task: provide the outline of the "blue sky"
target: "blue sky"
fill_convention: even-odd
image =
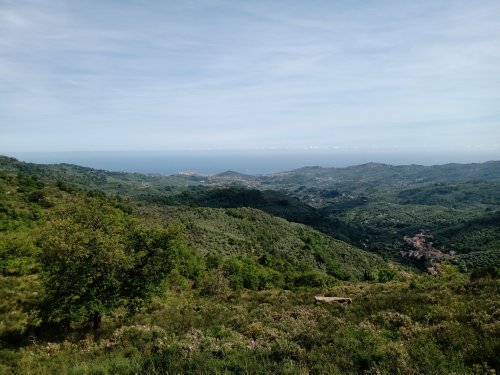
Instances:
[[[0,153],[27,151],[60,151],[312,148],[423,150],[475,150],[500,155],[500,1],[425,1],[347,1],[270,1],[202,0],[197,1],[89,0],[0,0]]]

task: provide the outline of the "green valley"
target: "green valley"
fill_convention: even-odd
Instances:
[[[341,169],[307,168],[277,174],[250,176],[233,172],[210,176],[170,176],[109,172],[66,164],[42,166],[0,156],[0,373],[136,374],[184,373],[383,374],[492,374],[500,370],[499,280],[500,254],[500,168],[498,162],[427,167],[371,164]],[[314,303],[314,296],[348,297],[353,303]]]

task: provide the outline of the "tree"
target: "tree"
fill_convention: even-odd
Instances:
[[[41,240],[42,249],[41,256],[42,277],[45,287],[45,299],[42,314],[49,321],[68,325],[72,322],[92,322],[95,331],[99,328],[102,315],[123,304],[133,310],[157,292],[160,284],[173,267],[181,247],[180,233],[178,229],[141,228],[124,212],[108,205],[104,199],[87,198],[84,202],[75,202],[57,213],[44,228],[44,236]]]
[[[167,228],[159,227],[149,228],[141,227],[137,227],[130,231],[130,235],[127,246],[127,252],[133,256],[133,266],[124,273],[125,277],[122,283],[121,295],[126,298],[128,307],[131,312],[135,311],[143,304],[149,301],[151,297],[161,291],[161,284],[172,270],[180,265],[182,259],[187,253],[182,233],[180,227],[172,226]]]

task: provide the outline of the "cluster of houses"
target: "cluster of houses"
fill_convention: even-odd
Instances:
[[[420,232],[414,236],[404,236],[405,242],[411,245],[413,249],[407,250],[401,250],[401,255],[403,256],[421,259],[425,259],[429,261],[429,265],[427,269],[430,274],[437,276],[440,272],[440,263],[444,260],[452,260],[456,252],[452,251],[445,253],[433,246],[433,236],[425,233],[425,230],[420,230]]]

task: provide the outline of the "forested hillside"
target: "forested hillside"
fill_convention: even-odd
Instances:
[[[452,164],[428,167],[415,165],[405,166],[394,166],[373,163],[347,168],[330,168],[308,167],[293,171],[268,175],[253,176],[230,172],[212,176],[183,175],[169,176],[109,172],[64,164],[58,165],[39,165],[19,162],[14,159],[2,157],[0,163],[3,169],[24,172],[50,180],[62,186],[70,186],[88,191],[94,190],[159,205],[223,208],[253,207],[273,215],[310,226],[328,235],[396,261],[401,261],[400,252],[406,248],[404,237],[417,235],[422,229],[432,236],[436,244],[443,244],[442,250],[455,252],[461,265],[471,265],[470,257],[460,260],[462,254],[473,252],[487,252],[476,256],[484,260],[481,264],[498,264],[500,257],[497,253],[500,223],[498,217],[500,202],[499,161],[479,164]]]
[[[421,174],[420,167],[402,168],[371,165],[348,169],[342,173],[370,170],[370,184],[331,181],[323,188],[307,173],[318,172],[316,168],[299,170],[304,176],[300,185],[279,182],[282,176],[251,176],[229,173],[218,176],[152,176],[101,171],[70,165],[35,165],[1,157],[0,162],[0,373],[121,373],[293,373],[488,374],[500,370],[499,353],[499,198],[494,173],[483,180],[491,163],[460,170],[460,165],[439,169],[439,173],[451,173],[450,179],[400,183],[386,176],[395,168],[397,179]],[[348,297],[352,304],[313,304],[316,295]],[[430,265],[434,276],[426,274]]]

